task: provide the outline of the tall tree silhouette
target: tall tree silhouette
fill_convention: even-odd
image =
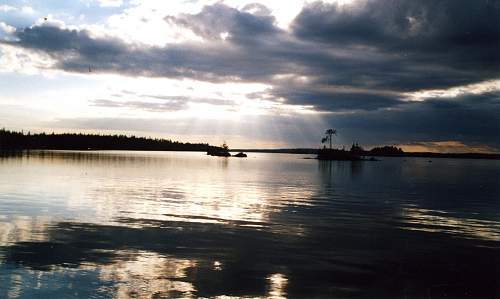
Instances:
[[[331,129],[326,130],[325,134],[326,136],[322,139],[322,143],[329,141],[329,148],[332,149],[332,143],[333,135],[336,135],[337,131],[336,130],[331,128]]]

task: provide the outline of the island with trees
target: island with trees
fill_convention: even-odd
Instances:
[[[375,147],[370,150],[365,150],[357,143],[353,143],[349,151],[348,150],[332,148],[332,139],[338,132],[334,129],[327,129],[324,137],[321,142],[324,143],[329,143],[329,147],[323,146],[323,148],[319,149],[317,153],[317,158],[320,160],[349,160],[353,161],[358,160],[376,160],[372,157],[414,157],[437,158],[454,158],[477,159],[500,159],[500,154],[490,153],[446,153],[424,152],[404,152],[402,149],[395,146],[387,146]]]
[[[329,147],[324,146],[318,151],[317,156],[317,160],[346,160],[351,161],[362,160],[362,155],[356,151],[349,151],[342,149],[336,149],[332,147],[333,138],[338,132],[334,129],[328,129],[325,133],[325,137],[320,141],[323,143],[328,143]]]

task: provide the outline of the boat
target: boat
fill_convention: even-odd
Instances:
[[[248,156],[244,153],[242,152],[238,152],[240,153],[234,155],[234,157],[246,157]]]

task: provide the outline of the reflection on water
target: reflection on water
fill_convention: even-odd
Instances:
[[[275,298],[298,297],[472,297],[494,297],[500,295],[500,203],[497,198],[500,191],[500,165],[497,161],[439,160],[427,164],[425,159],[407,159],[387,158],[379,162],[329,162],[306,159],[299,155],[252,154],[246,159],[217,158],[195,153],[133,152],[82,152],[42,151],[0,156],[0,298],[97,298],[244,297]]]
[[[281,298],[285,298],[286,292],[285,294],[285,289],[287,282],[287,281],[286,277],[282,274],[277,273],[269,276],[268,278],[270,285],[269,289],[270,287],[269,297],[275,299]]]
[[[0,216],[0,246],[6,246],[20,242],[37,241],[47,241],[48,237],[46,233],[50,222],[50,218],[46,216],[38,216],[32,217],[19,215],[8,217],[5,215]]]
[[[90,265],[81,267],[84,269],[94,269],[99,270],[99,280],[106,282],[113,282],[115,286],[114,293],[114,298],[151,298],[154,296],[173,296],[192,297],[194,294],[194,288],[192,284],[183,280],[186,276],[186,270],[196,267],[196,262],[181,259],[164,257],[154,253],[148,252],[122,252],[117,255],[121,257],[115,263],[104,265]]]
[[[413,208],[403,208],[403,223],[409,225],[403,228],[413,230],[418,230],[426,232],[433,232],[446,233],[451,235],[455,235],[461,238],[475,238],[494,241],[500,241],[500,222],[496,221],[464,218],[449,216],[447,212],[434,210]]]

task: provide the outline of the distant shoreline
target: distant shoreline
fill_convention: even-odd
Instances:
[[[469,159],[487,159],[500,160],[500,154],[488,153],[446,153],[424,152],[406,152],[395,154],[379,154],[371,153],[368,151],[361,153],[362,156],[375,157],[411,157],[434,158],[446,158]],[[239,149],[229,150],[232,151],[253,152],[258,153],[274,153],[297,154],[309,154],[314,155],[318,153],[319,149],[303,148],[298,148],[296,149]]]
[[[369,154],[362,155],[366,157],[398,157],[403,158],[407,157],[420,158],[439,158],[468,159],[491,160],[500,160],[500,154],[474,153],[444,153],[422,152],[408,152],[398,155]],[[3,153],[29,151],[76,151],[83,152],[112,151],[130,151],[169,152],[206,152],[203,150],[163,149],[131,149],[127,148],[111,149],[79,149],[57,148],[44,148],[6,149],[0,148],[0,154]],[[287,154],[315,155],[317,153],[311,152],[295,151],[295,149],[235,149],[228,152],[266,153]]]
[[[0,129],[0,152],[28,150],[66,150],[89,151],[116,150],[143,151],[175,151],[206,152],[211,149],[219,149],[220,147],[210,145],[206,143],[185,143],[164,139],[119,135],[77,134],[71,134],[67,133],[59,134],[49,134],[43,133],[33,134],[21,132],[9,131],[4,129]],[[489,159],[500,160],[500,154],[490,153],[444,153],[422,152],[404,152],[399,149],[399,153],[394,147],[381,147],[378,152],[361,150],[357,152],[358,155],[368,157],[412,157],[435,158],[478,159]],[[317,155],[320,149],[308,148],[285,148],[283,149],[229,149],[232,152],[276,153]]]

